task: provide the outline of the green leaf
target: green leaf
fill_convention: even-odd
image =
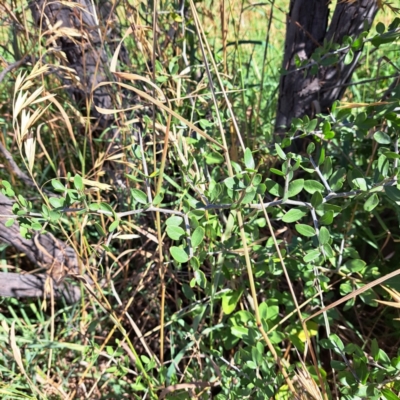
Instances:
[[[329,179],[329,178],[332,174],[332,162],[331,157],[326,157],[325,160],[322,170],[322,174],[325,179]]]
[[[205,119],[199,119],[198,122],[202,129],[205,129],[213,126],[213,122],[212,124],[209,120]]]
[[[138,189],[131,189],[131,194],[133,199],[137,202],[143,204],[147,204],[147,198],[146,194],[142,191]]]
[[[169,226],[179,226],[183,222],[183,218],[179,216],[175,215],[172,216],[166,220],[166,225]]]
[[[197,283],[201,288],[205,289],[207,285],[207,280],[205,275],[204,272],[199,269],[198,269],[194,271],[194,277]]]
[[[393,159],[398,159],[400,158],[400,154],[394,153],[396,152],[387,151],[383,154],[388,158]]]
[[[270,172],[275,174],[279,176],[285,176],[285,174],[281,171],[277,169],[273,168],[270,168],[269,172],[270,170]]]
[[[339,337],[335,334],[332,334],[328,337],[330,338],[320,340],[319,342],[323,348],[336,350],[338,349],[342,351],[343,351],[344,347],[343,343]]]
[[[181,228],[178,226],[172,225],[168,225],[166,231],[168,236],[173,240],[178,240],[182,237],[181,236],[185,235],[185,231]]]
[[[299,233],[304,236],[309,237],[313,237],[316,233],[314,228],[308,225],[302,224],[296,224],[295,227],[298,233]]]
[[[94,211],[98,211],[100,209],[100,205],[97,203],[92,203],[88,205],[89,209],[89,210]]]
[[[251,202],[255,197],[255,196],[257,193],[257,189],[253,187],[250,187],[246,189],[244,197],[242,199],[241,203],[243,204],[247,204]]]
[[[255,164],[251,150],[248,148],[246,148],[244,155],[245,164],[246,168],[250,169],[254,169],[255,168]]]
[[[63,198],[50,197],[49,200],[50,204],[55,208],[62,208],[64,205],[65,199]]]
[[[342,167],[338,170],[334,172],[329,181],[331,189],[334,191],[337,191],[341,189],[343,185],[343,183],[345,179],[346,169]]]
[[[382,144],[389,144],[391,143],[391,139],[389,135],[385,132],[381,131],[378,131],[374,133],[374,138],[377,143]]]
[[[66,188],[65,187],[61,182],[56,179],[53,179],[51,182],[52,185],[56,192],[57,191],[64,192]]]
[[[333,222],[334,212],[330,210],[329,210],[320,218],[319,223],[322,225],[329,225]]]
[[[116,220],[109,226],[108,230],[109,232],[113,232],[114,230],[118,228],[120,222],[118,219]]]
[[[278,143],[275,143],[275,148],[279,157],[284,160],[288,159],[287,158],[286,154],[284,152]]]
[[[108,203],[102,202],[99,204],[100,210],[105,211],[108,213],[112,215],[116,214],[115,213],[113,209]]]
[[[371,355],[376,362],[378,360],[379,350],[379,346],[377,341],[374,337],[371,342]]]
[[[288,198],[296,196],[297,194],[301,192],[304,186],[304,179],[297,179],[299,180],[295,180],[289,183],[288,192]]]
[[[356,188],[363,191],[367,191],[368,189],[367,184],[365,179],[360,177],[361,178],[356,178],[352,180],[352,182]]]
[[[395,186],[385,186],[384,191],[385,189],[385,193],[391,200],[398,201],[396,202],[400,201],[400,190]]]
[[[188,254],[185,251],[185,250],[180,247],[173,246],[170,248],[170,252],[175,261],[179,262],[180,263],[184,263],[188,262],[189,258]]]
[[[31,229],[33,229],[37,231],[41,230],[42,229],[42,225],[38,222],[33,222],[31,225]]]
[[[350,259],[352,260],[348,260],[343,266],[343,267],[348,269],[351,272],[358,272],[362,270],[363,270],[366,265],[366,264],[363,260],[359,259]]]
[[[327,243],[322,246],[322,247],[325,253],[327,258],[331,258],[335,256],[335,254],[330,244],[328,243]]]
[[[379,203],[379,198],[375,192],[373,195],[368,198],[364,205],[364,210],[371,212]]]
[[[224,162],[224,158],[221,154],[214,152],[207,152],[205,155],[205,159],[207,164],[210,165],[216,164],[220,164]]]
[[[254,186],[258,186],[261,182],[263,178],[261,174],[255,174],[253,178],[252,183]]]
[[[95,224],[94,222],[94,225],[96,229],[100,236],[106,236],[106,232],[104,230],[101,225],[96,222]]]
[[[318,191],[322,193],[325,189],[325,187],[319,182],[315,180],[306,180],[304,184],[304,188],[308,193],[313,194]]]
[[[294,208],[290,210],[282,217],[282,221],[286,223],[291,223],[296,221],[300,219],[307,214],[303,211],[299,209]]]
[[[204,238],[205,232],[204,228],[199,226],[193,231],[191,238],[191,243],[194,248],[199,246],[202,242]]]
[[[321,204],[323,203],[323,197],[321,193],[322,192],[317,191],[312,195],[311,202],[312,206],[315,208],[316,208]]]
[[[195,298],[195,294],[189,285],[184,283],[182,286],[182,291],[186,298],[190,300],[194,300]]]
[[[319,250],[315,249],[312,250],[307,252],[308,253],[304,256],[303,261],[307,263],[312,261],[318,258],[321,254]]]
[[[14,224],[15,220],[14,218],[10,218],[5,222],[5,226],[8,227],[10,227]]]
[[[378,24],[376,26],[376,30],[378,34],[382,34],[384,33],[386,28],[384,24],[382,22],[378,22]]]
[[[312,141],[311,143],[309,143],[306,150],[307,154],[312,154],[315,150],[315,145]]]
[[[344,60],[344,64],[347,65],[351,64],[354,58],[354,54],[352,50],[350,49],[347,53]]]
[[[329,230],[325,227],[321,227],[319,234],[319,242],[321,246],[326,244],[328,243],[330,239],[330,235]]]
[[[81,176],[77,174],[74,177],[74,185],[75,189],[82,192],[84,189],[83,181]]]
[[[159,193],[154,197],[153,201],[153,205],[157,207],[157,205],[158,207],[163,200],[164,196],[164,194],[163,193]]]
[[[314,131],[318,123],[318,119],[314,119],[310,121],[309,121],[305,127],[305,131],[308,133]],[[314,144],[314,149],[315,149],[315,145]],[[314,150],[310,151],[313,152]],[[307,152],[309,151],[306,152],[309,154],[311,154]],[[313,144],[315,143],[311,143]],[[308,148],[307,149],[308,151]]]
[[[274,196],[279,197],[283,197],[283,188],[276,182],[268,178],[267,178],[265,182],[267,189],[268,192]]]
[[[228,315],[232,313],[235,310],[236,306],[242,295],[243,291],[242,290],[230,291],[232,290],[229,291],[224,293],[222,299],[222,307],[224,314]]]
[[[340,371],[345,370],[347,367],[345,363],[341,361],[335,360],[331,360],[330,363],[331,363],[331,367],[335,370]]]
[[[385,398],[387,400],[399,400],[399,397],[395,394],[389,389],[385,388],[384,387],[381,391],[381,393]]]

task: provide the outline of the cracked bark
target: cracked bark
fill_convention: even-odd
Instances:
[[[78,300],[80,296],[80,291],[79,287],[75,287],[63,281],[63,278],[70,273],[78,273],[78,259],[76,254],[73,249],[50,234],[38,234],[31,239],[25,239],[20,234],[18,222],[16,222],[10,227],[6,227],[5,223],[11,216],[14,217],[12,210],[13,202],[8,198],[0,193],[0,241],[11,245],[19,252],[24,253],[31,262],[46,270],[46,273],[37,274],[35,275],[4,272],[0,272],[0,296],[7,297],[41,297],[45,295],[44,284],[47,278],[53,279],[54,297],[63,297],[69,302],[74,302]]]
[[[69,7],[63,2],[48,2],[44,0],[31,0],[29,4],[34,22],[46,41],[46,46],[62,65],[71,69],[72,73],[65,69],[57,70],[69,95],[83,115],[88,108],[91,116],[96,118],[98,128],[105,129],[113,123],[113,116],[100,115],[90,103],[92,98],[95,105],[107,109],[113,108],[113,94],[111,86],[102,86],[92,94],[92,89],[101,82],[112,81],[112,77],[108,72],[109,59],[105,49],[107,45],[112,53],[115,48],[114,38],[118,36],[118,30],[106,28],[104,23],[100,26],[97,17],[103,22],[113,18],[113,5],[107,1],[100,1],[98,9],[94,11],[91,0],[76,0],[69,3]],[[46,295],[44,287],[47,278],[53,279],[54,297],[63,297],[72,303],[81,297],[79,288],[64,282],[63,278],[70,272],[78,273],[78,258],[73,249],[49,234],[37,235],[30,241],[21,237],[17,222],[10,228],[5,227],[4,223],[12,213],[12,202],[0,193],[0,214],[4,216],[0,219],[0,240],[11,245],[24,254],[35,264],[47,271],[37,275],[0,272],[0,296],[25,297],[34,297]],[[127,65],[129,61],[123,45],[120,54],[120,59]],[[112,139],[115,133],[112,128],[107,138]],[[12,158],[7,160],[11,166]],[[108,29],[105,35],[103,29]]]
[[[281,134],[288,129],[293,118],[300,118],[306,115],[313,117],[315,112],[312,107],[319,106],[321,112],[327,112],[335,101],[342,97],[346,88],[345,84],[350,82],[353,73],[356,68],[362,49],[354,53],[353,61],[349,65],[344,64],[346,53],[342,53],[338,62],[334,65],[326,67],[319,67],[316,75],[311,75],[309,70],[296,71],[295,60],[296,54],[302,60],[308,60],[317,48],[322,45],[325,40],[341,44],[345,36],[356,37],[370,27],[378,10],[377,0],[360,0],[352,2],[338,2],[328,28],[328,22],[330,1],[322,0],[291,0],[289,14],[287,20],[287,26],[283,67],[289,73],[280,77],[279,94],[277,114],[275,126],[276,133]]]

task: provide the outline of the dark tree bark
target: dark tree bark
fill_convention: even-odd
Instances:
[[[323,45],[324,40],[342,44],[345,36],[356,37],[370,27],[378,10],[377,0],[340,1],[337,5],[328,28],[328,21],[330,0],[291,0],[289,14],[287,18],[287,26],[283,67],[287,73],[282,75],[280,81],[278,107],[275,127],[277,133],[283,133],[290,125],[292,119],[296,117],[300,118],[306,115],[313,117],[315,111],[324,112],[329,110],[334,101],[341,98],[349,81],[356,67],[362,49],[355,52],[353,60],[350,64],[345,65],[344,60],[347,52],[340,52],[338,61],[333,65],[325,67],[320,66],[316,75],[310,75],[310,68],[296,71],[295,59],[296,55],[302,60],[308,60],[318,47]]]
[[[100,83],[112,80],[112,76],[108,72],[109,59],[106,48],[113,52],[116,45],[113,39],[118,38],[118,31],[108,31],[105,35],[103,29],[107,29],[105,22],[113,17],[113,4],[105,0],[100,2],[98,11],[94,9],[90,0],[74,0],[69,7],[60,1],[31,0],[29,4],[34,21],[42,34],[50,51],[60,60],[60,64],[69,68],[57,70],[71,98],[75,101],[77,108],[83,111],[92,99],[96,106],[107,109],[113,109],[114,98],[111,85],[102,86],[93,93],[93,88]],[[12,227],[6,228],[5,222],[12,213],[12,201],[0,193],[0,231],[0,241],[10,244],[20,252],[26,254],[29,260],[43,269],[45,273],[33,275],[0,272],[0,296],[25,297],[36,297],[45,295],[44,284],[48,277],[52,278],[55,297],[65,297],[70,303],[80,298],[80,289],[62,281],[65,276],[79,274],[78,265],[78,258],[73,249],[50,234],[37,235],[31,240],[24,239],[20,234],[18,224],[14,223]],[[32,185],[30,178],[25,176],[15,164],[10,153],[0,145],[0,149],[14,172],[25,184]],[[96,117],[100,129],[104,129],[112,123],[114,117],[101,115],[90,105],[90,115]],[[119,56],[123,63],[128,64],[128,58],[125,50],[122,46]],[[114,137],[114,132],[111,128],[109,138]],[[67,69],[73,70],[72,75]]]
[[[0,272],[0,296],[9,297],[30,297],[43,296],[44,292],[44,283],[47,277],[53,278],[53,283],[54,293],[56,297],[64,297],[69,301],[76,301],[80,296],[80,289],[63,282],[63,278],[71,274],[77,274],[79,273],[77,256],[73,249],[50,234],[38,234],[31,239],[26,239],[21,236],[18,223],[16,222],[10,227],[6,227],[5,223],[9,217],[13,216],[12,207],[14,203],[0,192],[0,214],[2,217],[0,220],[0,241],[10,244],[19,252],[24,253],[31,262],[42,268],[47,272],[35,275],[11,273]]]
[[[63,65],[73,70],[79,80],[71,79],[66,72],[60,71],[64,76],[63,80],[68,89],[69,94],[77,104],[78,109],[83,109],[90,100],[93,88],[99,83],[112,80],[112,76],[108,72],[109,58],[105,49],[108,45],[109,50],[114,51],[117,32],[108,30],[105,35],[103,29],[107,29],[105,21],[113,17],[112,4],[105,1],[100,2],[99,9],[94,9],[90,0],[75,0],[71,3],[77,5],[69,7],[57,1],[31,0],[30,7],[34,21],[40,30],[45,33],[45,38],[49,46],[60,50],[66,55],[66,59],[55,52]],[[93,94],[93,101],[96,106],[108,109],[113,108],[113,96],[110,85],[99,87]],[[111,116],[105,116],[96,112],[94,108],[90,108],[91,114],[102,121],[101,128],[105,128],[106,120],[110,120]],[[124,62],[128,64],[128,58],[123,47],[119,53]]]

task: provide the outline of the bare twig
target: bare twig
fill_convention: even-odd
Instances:
[[[3,69],[0,73],[0,83],[3,81],[7,73],[11,72],[12,70],[17,68],[24,64],[25,64],[30,61],[31,57],[30,56],[26,56],[20,60],[8,65],[8,66]]]

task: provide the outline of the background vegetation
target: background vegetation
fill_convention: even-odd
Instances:
[[[51,23],[40,12],[46,27],[39,30],[32,3],[3,0],[0,36],[3,71],[0,76],[2,167],[2,193],[14,202],[11,215],[3,215],[2,222],[11,229],[19,224],[19,236],[37,244],[39,234],[53,235],[75,251],[77,266],[69,270],[33,262],[9,244],[20,239],[10,236],[0,249],[2,273],[38,273],[38,267],[48,273],[42,297],[2,297],[0,305],[0,392],[2,398],[97,399],[149,398],[250,399],[289,398],[398,399],[400,394],[399,293],[400,189],[397,185],[400,123],[399,46],[399,20],[394,6],[382,1],[373,28],[360,38],[348,38],[348,48],[364,43],[360,64],[341,102],[336,102],[328,114],[295,119],[285,137],[273,134],[284,43],[287,0],[260,3],[219,1],[94,3],[98,22],[90,34]],[[89,72],[93,48],[101,61],[95,66],[100,78],[90,86],[78,76],[74,63],[61,46],[82,45],[82,59]],[[55,299],[54,290],[65,282],[78,289],[74,298]],[[61,1],[79,21],[86,12],[81,3]],[[291,151],[291,141],[301,143],[299,152]],[[327,45],[322,57],[336,51]]]

